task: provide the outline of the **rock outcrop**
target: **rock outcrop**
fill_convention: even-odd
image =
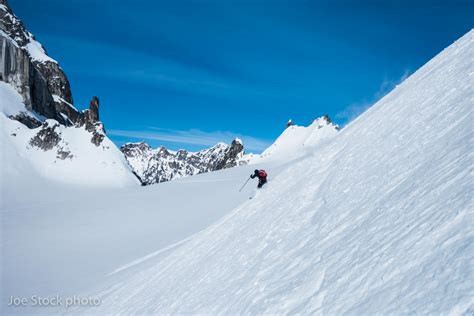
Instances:
[[[148,185],[194,175],[201,173],[233,167],[239,165],[244,154],[244,148],[242,143],[239,139],[235,139],[230,145],[223,143],[219,143],[210,148],[196,152],[189,152],[185,150],[171,151],[163,147],[157,149],[153,149],[147,144],[143,142],[137,143],[128,143],[122,146],[121,150],[136,175],[143,185]]]
[[[79,114],[77,119],[76,126],[80,127],[85,126],[85,129],[92,134],[91,142],[98,146],[100,145],[106,134],[105,129],[103,125],[99,120],[99,98],[95,95],[90,102],[89,109],[85,110]]]
[[[15,16],[5,0],[0,0],[0,80],[9,84],[22,96],[27,112],[20,112],[8,117],[18,121],[30,128],[36,128],[42,126],[41,131],[48,131],[42,122],[48,119],[52,119],[65,126],[78,127],[83,127],[91,133],[91,142],[99,146],[105,136],[105,130],[103,125],[99,120],[99,99],[95,95],[91,101],[89,109],[80,112],[73,105],[73,100],[69,82],[64,72],[56,61],[48,56],[44,48],[26,28],[22,22]],[[37,145],[42,138],[34,138],[33,143]],[[37,146],[43,149],[50,148],[47,144]]]
[[[56,158],[63,160],[67,158],[72,158],[73,156],[68,148],[68,144],[63,139],[61,131],[61,126],[58,122],[54,120],[48,119],[42,125],[31,139],[30,138],[29,144],[31,147],[35,147],[43,150],[44,151],[56,151]]]
[[[61,140],[60,132],[58,132],[59,124],[53,120],[47,120],[43,125],[41,129],[32,137],[30,141],[30,145],[41,149],[45,151],[50,150],[57,146]]]
[[[0,80],[11,84],[22,96],[27,108],[47,118],[54,119],[64,125],[71,125],[77,121],[79,112],[74,108],[69,81],[57,62],[48,56],[42,46],[31,33],[27,31],[24,25],[13,13],[5,0],[0,0],[0,50],[1,54],[0,65]]]

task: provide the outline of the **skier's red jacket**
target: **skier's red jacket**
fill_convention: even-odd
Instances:
[[[251,176],[250,176],[253,180],[253,178],[258,177],[260,181],[261,180],[266,180],[267,176],[267,175],[266,171],[262,169],[261,170],[257,170],[257,168]]]

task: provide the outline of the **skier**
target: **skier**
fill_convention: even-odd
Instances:
[[[257,177],[258,177],[259,180],[258,185],[257,187],[260,188],[267,182],[267,175],[266,171],[262,169],[260,170],[256,169],[254,172],[254,174],[250,175],[250,178],[253,179]]]

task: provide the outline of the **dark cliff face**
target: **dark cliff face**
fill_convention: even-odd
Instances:
[[[216,170],[232,167],[238,165],[238,161],[240,157],[240,155],[244,152],[244,148],[242,143],[241,142],[237,140],[233,140],[229,148],[226,152],[224,157],[220,163],[221,164],[216,167]]]
[[[105,137],[105,129],[99,119],[99,99],[95,95],[90,103],[89,109],[81,112],[73,106],[73,100],[69,82],[64,72],[56,61],[48,56],[42,45],[37,41],[31,33],[27,31],[24,25],[13,13],[5,0],[0,0],[0,80],[9,84],[22,96],[27,110],[40,116],[30,115],[22,112],[9,117],[18,121],[31,128],[36,128],[42,126],[42,130],[45,128],[43,124],[44,119],[53,119],[65,126],[83,127],[92,134],[91,142],[98,146]],[[38,145],[41,139],[37,138],[33,145],[43,148],[49,147]]]
[[[153,149],[147,144],[143,142],[139,143],[130,143],[122,146],[121,150],[134,172],[143,185],[148,185],[206,172],[224,169],[236,166],[243,163],[242,159],[244,152],[244,148],[240,140],[235,140],[229,145],[220,143],[210,148],[196,152],[189,152],[185,150],[174,151],[170,151],[163,147],[157,149]]]
[[[1,54],[0,67],[0,80],[11,84],[24,97],[26,107],[47,118],[54,119],[65,125],[70,125],[76,122],[79,113],[72,105],[73,101],[69,81],[57,62],[47,56],[45,50],[26,29],[24,25],[12,12],[5,0],[0,0],[0,50]]]

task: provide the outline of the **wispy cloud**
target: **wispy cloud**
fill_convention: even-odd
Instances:
[[[147,53],[134,47],[122,47],[115,44],[94,39],[74,38],[57,35],[47,35],[42,37],[48,42],[55,43],[61,43],[61,49],[65,57],[74,56],[73,60],[69,60],[68,74],[91,76],[109,81],[118,79],[125,82],[136,83],[156,87],[196,94],[235,98],[237,94],[240,99],[247,98],[261,97],[275,99],[275,93],[272,86],[265,85],[261,80],[257,82],[250,80],[253,76],[247,75],[247,80],[241,80],[241,76],[228,76],[197,65],[193,65],[161,56],[158,51],[154,54]],[[292,99],[304,99],[304,96],[292,95]],[[78,53],[85,54],[84,58],[77,58]]]
[[[69,72],[74,74],[94,76],[109,79],[119,79],[131,82],[145,83],[150,85],[165,86],[183,90],[209,93],[217,91],[223,93],[234,92],[240,89],[237,83],[214,74],[209,70],[186,64],[181,64],[176,61],[164,58],[158,54],[151,55],[132,47],[121,47],[110,43],[80,38],[71,38],[54,35],[43,36],[48,42],[61,43],[64,52],[83,52],[88,56],[75,60]]]
[[[388,93],[405,80],[412,73],[408,70],[405,70],[402,76],[397,80],[385,79],[380,86],[377,92],[370,99],[366,99],[360,102],[356,102],[349,105],[344,110],[339,112],[335,115],[336,119],[345,120],[346,124],[352,121],[369,108],[376,103]]]
[[[245,149],[260,151],[265,149],[270,145],[269,141],[227,131],[204,132],[198,129],[184,130],[175,130],[167,129],[151,128],[151,130],[108,130],[108,135],[126,137],[139,140],[156,140],[168,142],[192,145],[212,146],[219,142],[224,142],[229,143],[237,137],[243,140]]]

